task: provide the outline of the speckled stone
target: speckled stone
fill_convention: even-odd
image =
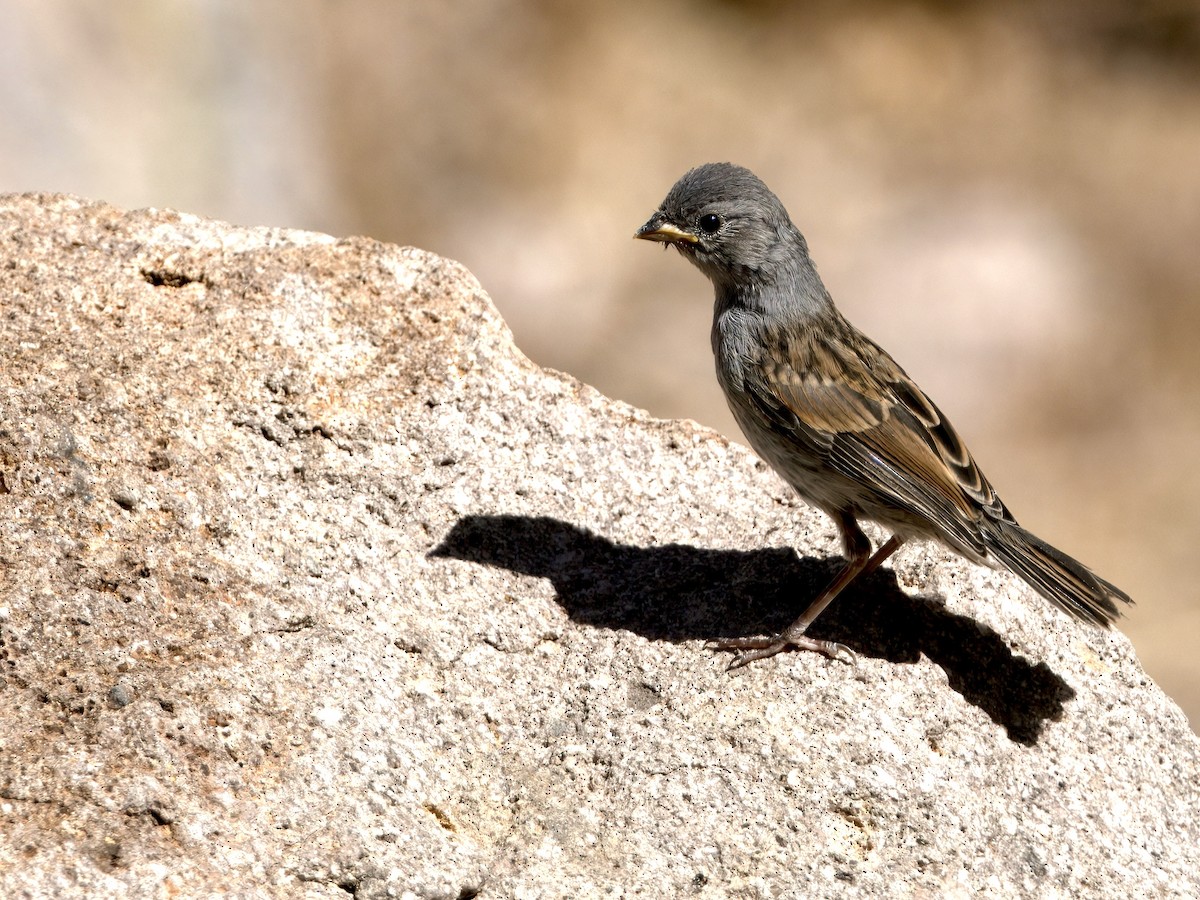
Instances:
[[[418,898],[665,897],[1198,897],[1198,743],[1179,710],[1146,678],[1125,637],[1076,625],[1007,574],[977,568],[930,547],[906,547],[882,573],[838,601],[813,630],[858,652],[857,666],[791,653],[728,675],[704,641],[786,625],[835,567],[836,535],[745,450],[690,422],[662,422],[523,358],[479,284],[459,265],[418,250],[299,232],[237,227],[167,211],[126,212],[64,196],[0,197],[0,332],[5,354],[0,386],[0,883],[8,897],[184,896]]]

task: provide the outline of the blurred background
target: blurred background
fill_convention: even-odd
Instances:
[[[482,281],[529,356],[663,417],[691,417],[739,438],[713,378],[709,346],[710,287],[690,265],[630,239],[683,170],[704,161],[731,160],[752,168],[779,194],[806,235],[827,284],[847,317],[888,348],[949,414],[1022,524],[1095,567],[1139,602],[1124,625],[1151,676],[1200,724],[1200,589],[1196,584],[1200,504],[1200,5],[1180,0],[1070,3],[990,2],[516,2],[465,0],[450,4],[314,0],[0,0],[0,191],[65,191],[130,207],[172,207],[244,224],[296,227],[415,245],[461,260]]]

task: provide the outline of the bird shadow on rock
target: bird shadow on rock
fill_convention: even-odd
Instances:
[[[551,580],[559,603],[574,621],[596,627],[628,630],[652,640],[707,640],[777,632],[786,627],[837,571],[841,561],[798,556],[791,548],[779,547],[747,551],[710,549],[677,544],[643,547],[618,544],[570,524],[548,517],[475,515],[461,518],[429,556],[462,560]],[[1000,635],[970,618],[950,612],[935,598],[909,596],[900,590],[891,571],[883,570],[843,593],[809,630],[810,635],[844,644],[860,655],[900,663],[916,663],[923,654],[945,671],[951,688],[1003,727],[1012,741],[1033,746],[1046,722],[1059,720],[1076,691],[1044,663],[1034,663],[1013,653]]]

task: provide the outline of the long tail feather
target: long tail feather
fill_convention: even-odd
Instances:
[[[1099,577],[1082,564],[1053,547],[1019,526],[1008,522],[998,521],[984,533],[986,546],[993,556],[1037,591],[1077,619],[1107,628],[1123,613],[1117,603],[1133,605],[1131,598],[1112,584]]]

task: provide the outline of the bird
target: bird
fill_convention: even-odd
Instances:
[[[809,650],[852,662],[856,657],[846,645],[808,636],[808,628],[847,586],[877,569],[907,540],[935,540],[975,563],[1008,569],[1073,618],[1107,629],[1133,601],[1126,593],[1018,524],[944,414],[885,350],[850,323],[835,306],[810,257],[807,242],[776,195],[748,169],[728,163],[708,163],[686,172],[633,237],[672,246],[711,281],[715,296],[711,338],[717,377],[732,413],[751,447],[808,503],[829,515],[840,534],[846,564],[792,624],[776,635],[733,637],[708,642],[711,649],[731,652],[730,671],[786,651]],[[891,533],[875,550],[860,522],[873,521]]]

